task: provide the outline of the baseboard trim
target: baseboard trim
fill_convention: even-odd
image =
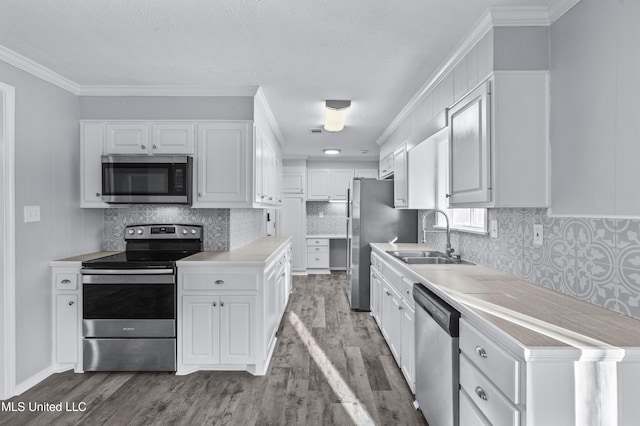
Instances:
[[[47,367],[27,379],[16,385],[15,394],[16,396],[21,394],[33,387],[50,376],[56,372],[51,365]]]

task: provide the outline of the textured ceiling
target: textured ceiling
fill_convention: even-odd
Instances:
[[[119,0],[0,0],[0,44],[46,67],[80,85],[93,85],[261,86],[274,114],[286,142],[283,151],[286,157],[306,156],[318,158],[323,147],[340,147],[346,157],[376,157],[379,150],[375,141],[411,98],[459,43],[488,7],[507,5],[547,5],[547,0],[407,0],[399,2],[384,0]],[[352,99],[345,130],[337,134],[312,135],[308,129],[322,125],[324,99]],[[367,156],[359,154],[362,149],[370,151]]]

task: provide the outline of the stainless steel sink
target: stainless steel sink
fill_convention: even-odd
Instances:
[[[447,257],[444,253],[437,251],[388,251],[386,252],[408,264],[451,264],[470,265],[474,265],[473,263],[453,257]]]
[[[388,253],[395,257],[399,258],[408,257],[415,258],[413,257],[428,258],[446,258],[445,254],[438,251],[388,251]]]
[[[469,265],[473,265],[473,263],[467,261],[461,260],[455,258],[437,257],[400,257],[400,260],[408,264],[446,264]]]

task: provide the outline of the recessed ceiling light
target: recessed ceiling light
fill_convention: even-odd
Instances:
[[[336,155],[340,154],[341,150],[337,149],[325,149],[323,150],[324,154],[329,155]]]

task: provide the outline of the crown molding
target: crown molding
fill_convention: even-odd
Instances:
[[[406,105],[376,140],[377,145],[382,145],[393,133],[418,107],[440,82],[475,45],[494,27],[517,26],[549,26],[552,22],[548,8],[543,6],[503,6],[489,8],[476,22],[471,29],[445,61],[409,101]],[[564,3],[564,7],[555,9],[564,13],[580,0],[552,0],[553,3]],[[553,12],[555,17],[558,12]]]
[[[201,86],[152,85],[144,86],[132,85],[90,85],[85,86],[80,86],[78,95],[83,96],[250,96],[252,97],[256,95],[259,86],[245,86],[223,87]]]
[[[552,23],[559,19],[562,16],[577,4],[581,0],[550,0],[548,7],[548,11],[550,22]]]
[[[3,46],[0,46],[0,60],[1,60],[47,82],[48,82],[73,94],[78,95],[80,91],[80,86],[72,81],[37,63]]]
[[[280,146],[284,146],[286,142],[282,134],[278,124],[267,100],[261,87],[258,87],[257,91],[254,98],[256,103],[260,106],[264,113],[265,117],[278,141]]]

